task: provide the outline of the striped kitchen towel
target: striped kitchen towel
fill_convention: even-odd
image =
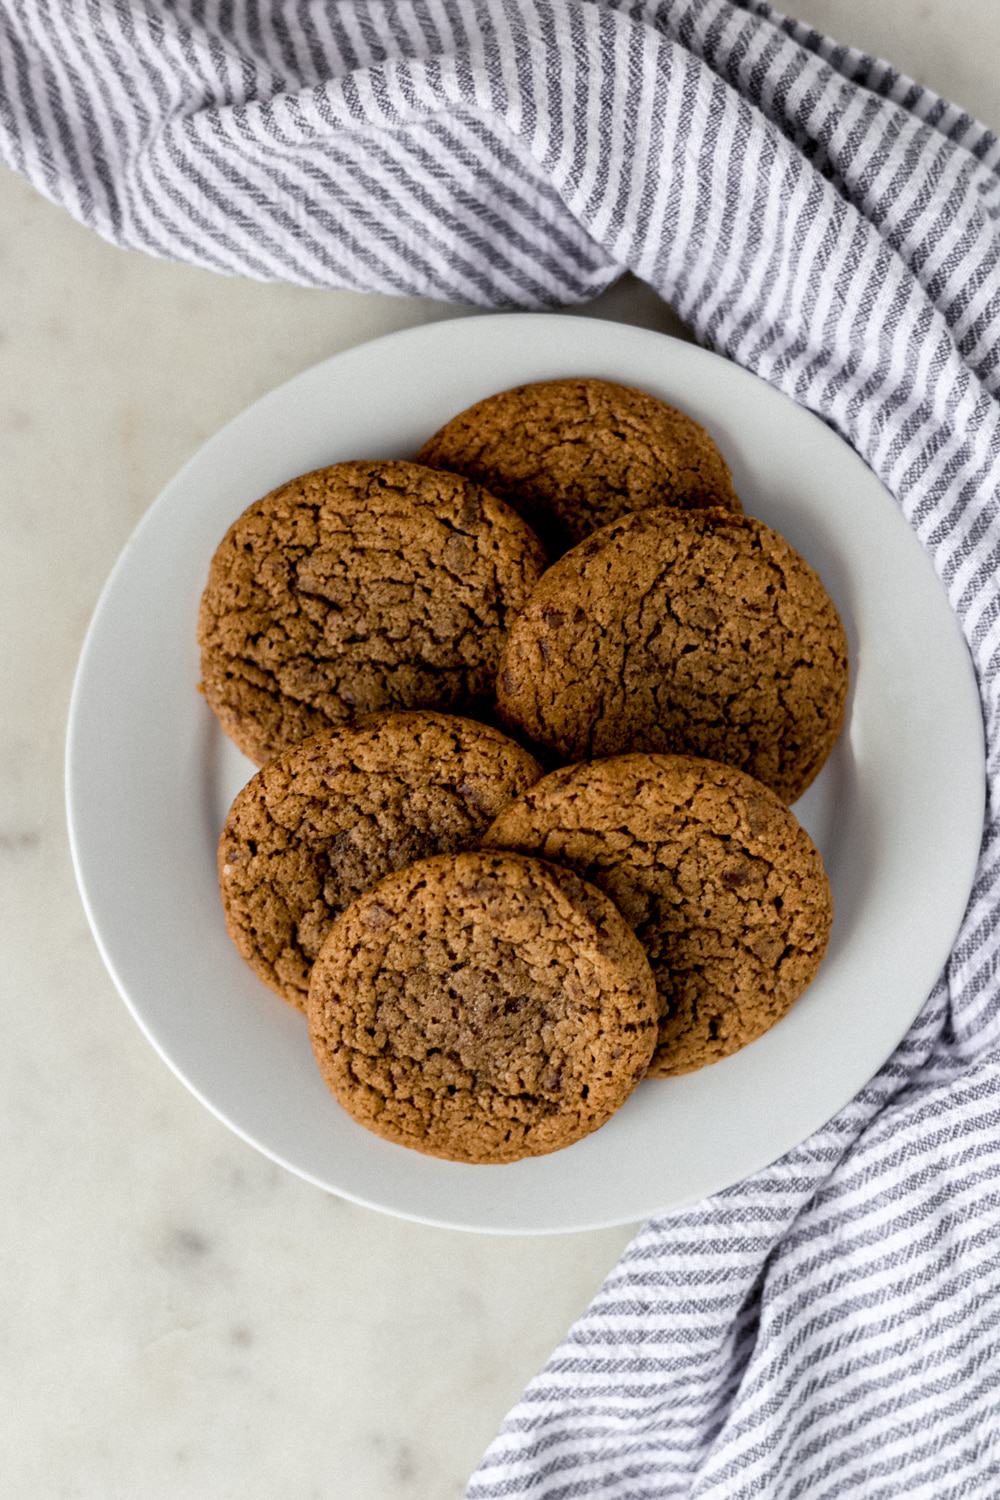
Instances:
[[[932,556],[974,655],[988,737],[989,798],[978,877],[953,955],[911,1032],[868,1088],[813,1138],[729,1192],[648,1224],[507,1420],[470,1485],[473,1498],[765,1497],[781,1499],[1000,1496],[1000,595],[1000,145],[969,116],[875,59],[838,45],[750,0],[137,0],[6,0],[0,12],[0,156],[45,194],[114,242],[231,273],[509,306],[586,300],[628,268],[655,287],[711,346],[750,368],[834,425],[880,475]]]

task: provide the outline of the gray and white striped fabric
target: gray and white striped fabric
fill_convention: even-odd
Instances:
[[[989,743],[989,805],[977,881],[952,959],[911,1032],[862,1094],[812,1139],[735,1189],[647,1225],[504,1425],[470,1486],[469,1497],[779,1497],[990,1497],[1000,1494],[1000,845],[1000,145],[970,117],[892,70],[747,0],[399,0],[6,0],[0,14],[0,156],[47,195],[114,242],[226,272],[506,306],[539,306],[591,298],[628,267],[667,298],[702,338],[830,421],[882,477],[932,556],[975,656]]]

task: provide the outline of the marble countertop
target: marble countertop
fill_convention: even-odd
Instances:
[[[0,722],[0,894],[4,1044],[0,1052],[0,1486],[9,1500],[312,1500],[456,1499],[505,1411],[594,1292],[632,1233],[628,1228],[544,1239],[472,1237],[395,1221],[321,1193],[264,1160],[212,1118],[167,1071],[130,1020],[96,954],[73,883],[62,805],[63,734],[71,680],[85,627],[103,581],[131,528],[171,474],[215,429],[265,390],[330,353],[392,329],[463,312],[434,304],[237,282],[111,250],[7,174],[0,177],[0,418],[4,547],[0,596],[7,710]],[[789,0],[794,13],[893,60],[999,127],[1000,8],[989,0]],[[584,312],[675,330],[670,312],[642,287],[625,282]]]

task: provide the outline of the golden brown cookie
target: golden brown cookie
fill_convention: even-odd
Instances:
[[[311,966],[334,920],[349,903],[391,871],[429,855],[474,847],[491,820],[542,773],[534,758],[495,729],[459,717],[416,711],[382,714],[308,738],[276,758],[255,775],[234,800],[218,845],[219,880],[227,927],[239,951],[262,980],[286,1000],[304,1010]]]
[[[473,1163],[503,1162],[554,1151],[599,1128],[624,1101],[647,1069],[656,1035],[656,987],[638,941],[608,898],[567,871],[507,853],[483,852],[431,858],[392,874],[350,906],[335,923],[313,968],[307,1011],[313,1048],[326,1082],[352,1118],[385,1138],[435,1156]]]
[[[424,444],[417,458],[425,464],[463,474],[503,498],[538,531],[553,555],[628,512],[663,503],[685,508],[714,505],[740,511],[727,464],[709,434],[690,417],[641,390],[594,378],[573,378],[540,382],[497,393],[457,415]]]
[[[826,948],[832,921],[831,894],[820,855],[806,833],[776,795],[740,771],[694,757],[634,754],[561,769],[539,781],[500,814],[484,842],[564,864],[609,895],[641,940],[656,978],[661,1009],[659,1037],[649,1076],[677,1075],[715,1062],[756,1039],[781,1018],[813,979]]]
[[[836,610],[817,575],[783,538],[756,519],[717,509],[682,511],[658,506],[629,516],[578,544],[547,571],[512,626],[502,656],[497,693],[500,717],[567,762],[636,751],[685,752],[716,759],[749,772],[791,803],[805,790],[824,762],[841,728],[848,681],[846,638]]]
[[[467,481],[406,462],[341,463],[294,479],[250,506],[230,528],[213,557],[198,621],[204,693],[226,732],[246,754],[260,764],[310,734],[369,712],[390,708],[473,709],[488,699],[508,618],[522,605],[545,563],[540,544],[524,522],[503,503]]]

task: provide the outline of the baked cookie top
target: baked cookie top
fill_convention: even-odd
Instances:
[[[569,872],[513,854],[485,852],[431,858],[391,874],[350,906],[334,924],[313,969],[307,1011],[313,1048],[327,1084],[354,1120],[390,1140],[438,1157],[473,1163],[505,1162],[560,1149],[601,1126],[624,1101],[647,1069],[656,1035],[656,997],[652,974],[635,936],[608,898]]]
[[[791,803],[804,791],[825,761],[842,725],[848,680],[846,639],[837,611],[817,575],[789,543],[757,519],[715,508],[685,511],[659,506],[625,517],[579,544],[547,570],[510,629],[501,660],[496,694],[501,718],[568,762],[635,751],[685,752],[716,759],[747,771]]]
[[[310,734],[369,712],[389,708],[467,709],[489,699],[507,619],[521,607],[545,564],[541,546],[526,524],[502,502],[464,479],[404,461],[340,463],[293,479],[253,504],[233,523],[213,557],[201,605],[198,630],[204,693],[226,732],[249,757],[260,764]]]
[[[649,1074],[663,1076],[691,1071],[731,1054],[759,1036],[782,1017],[814,977],[827,946],[832,920],[831,893],[820,855],[804,830],[776,795],[738,770],[694,757],[633,754],[560,769],[537,782],[498,816],[484,842],[566,865],[610,896],[642,942],[656,978],[660,1005],[659,1038]]]
[[[359,724],[324,731],[297,744],[261,769],[235,797],[218,845],[219,880],[227,927],[238,949],[261,979],[290,1003],[304,1008],[311,966],[336,916],[354,899],[393,870],[426,856],[472,847],[508,800],[525,790],[542,773],[531,755],[493,728],[454,716],[417,711],[376,714]]]
[[[641,390],[594,378],[571,378],[529,384],[493,395],[455,416],[425,443],[418,456],[425,464],[463,474],[503,498],[538,531],[553,555],[628,512],[663,503],[685,508],[718,505],[740,511],[727,464],[709,434],[692,418]]]

